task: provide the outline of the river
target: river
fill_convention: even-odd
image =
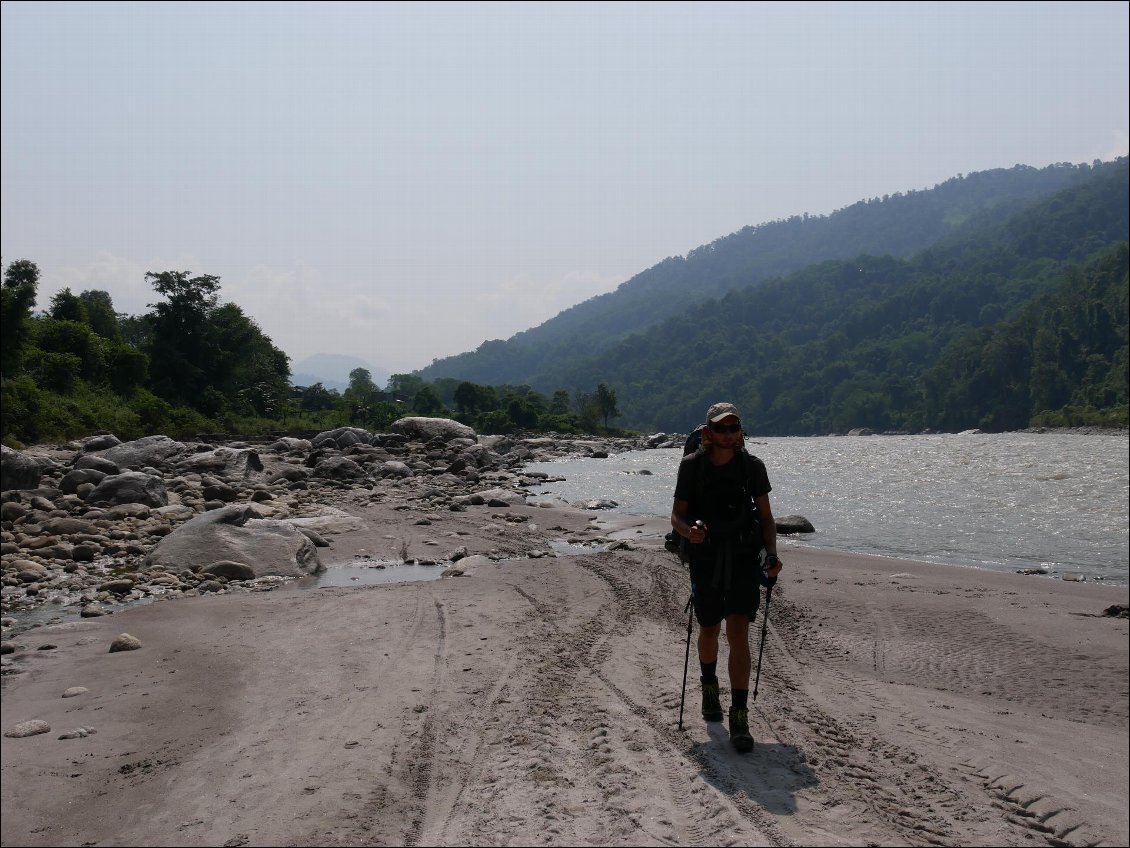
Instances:
[[[747,448],[765,461],[773,488],[771,499],[775,515],[801,514],[814,524],[816,533],[789,537],[795,543],[850,552],[1005,571],[1044,569],[1052,576],[1126,586],[1130,577],[1130,472],[1128,466],[1130,439],[1124,434],[1031,433],[748,439]],[[566,478],[530,490],[536,497],[556,496],[569,502],[605,498],[618,502],[617,512],[668,516],[680,450],[662,449],[615,454],[606,459],[578,458],[531,464],[526,469]]]

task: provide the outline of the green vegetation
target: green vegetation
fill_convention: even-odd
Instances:
[[[482,386],[455,380],[426,381],[412,374],[393,375],[384,391],[377,388],[367,370],[355,369],[343,394],[320,385],[291,387],[288,359],[235,304],[219,304],[220,278],[183,272],[147,273],[146,279],[163,299],[143,316],[116,315],[109,295],[104,291],[58,292],[46,313],[33,314],[40,272],[32,261],[19,260],[9,265],[3,283],[0,391],[0,437],[11,446],[42,441],[61,441],[105,430],[127,439],[158,433],[183,438],[218,432],[246,436],[354,425],[381,432],[403,415],[449,415],[489,434],[543,429],[574,433],[607,431],[607,418],[617,416],[615,392],[602,383],[591,396],[580,392],[572,403],[566,392],[557,392],[551,400],[525,386]]]
[[[1128,174],[1126,159],[1086,169],[1086,177],[1048,196],[1020,205],[1014,200],[969,217],[962,229],[909,258],[866,255],[812,264],[796,273],[767,280],[738,274],[727,277],[731,289],[719,298],[698,298],[693,286],[666,300],[677,314],[593,353],[581,342],[549,364],[528,360],[530,386],[575,389],[603,379],[617,385],[625,425],[639,429],[687,431],[711,402],[727,398],[744,410],[752,431],[764,435],[815,435],[866,427],[882,431],[1009,429],[1056,424],[1125,426],[1127,421],[1127,300]],[[523,370],[520,336],[508,342],[491,342],[468,356],[489,374],[488,360],[507,360],[510,373]],[[880,215],[875,224],[893,225],[889,216]],[[422,375],[443,370],[436,363]]]
[[[1015,429],[1031,426],[1127,426],[1129,176],[1125,157],[1113,163],[993,172],[954,179],[934,189],[862,202],[825,218],[797,218],[750,228],[640,274],[611,295],[592,299],[540,327],[409,374],[394,374],[381,389],[364,368],[352,372],[347,390],[291,386],[288,358],[237,305],[219,302],[219,277],[171,271],[145,275],[160,299],[142,316],[117,315],[106,291],[59,292],[42,314],[33,312],[40,275],[34,262],[18,259],[4,270],[0,316],[0,435],[7,444],[60,441],[105,430],[127,439],[160,432],[180,439],[214,431],[244,436],[325,429],[349,424],[380,432],[402,415],[450,416],[486,434],[525,431],[606,433],[613,418],[636,430],[689,431],[709,404],[723,398],[739,404],[751,432],[766,435],[814,435],[864,427],[888,431]]]

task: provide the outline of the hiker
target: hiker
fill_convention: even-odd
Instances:
[[[739,411],[732,403],[715,403],[707,412],[701,447],[683,458],[678,473],[671,519],[673,530],[688,541],[694,613],[700,625],[698,651],[701,668],[702,711],[705,721],[719,721],[723,718],[717,674],[720,632],[724,619],[729,647],[728,666],[732,703],[729,712],[729,727],[732,743],[739,752],[752,751],[753,743],[748,724],[748,696],[751,665],[749,626],[759,607],[761,582],[776,578],[783,565],[777,555],[776,529],[768,495],[771,488],[763,461],[745,451]],[[763,567],[760,552],[765,551]]]

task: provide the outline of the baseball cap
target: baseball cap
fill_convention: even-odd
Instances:
[[[730,416],[741,418],[739,411],[732,403],[724,402],[712,404],[708,410],[706,417],[708,423],[718,422],[724,418]]]

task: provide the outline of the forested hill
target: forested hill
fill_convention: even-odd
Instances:
[[[1060,164],[1040,169],[1024,166],[957,176],[929,190],[910,191],[859,202],[827,216],[798,216],[746,228],[698,248],[683,257],[671,257],[622,284],[616,291],[589,299],[537,327],[508,339],[487,341],[475,351],[435,361],[417,374],[428,380],[449,376],[478,383],[547,385],[545,373],[559,370],[573,359],[610,348],[625,337],[683,312],[688,306],[801,269],[820,261],[866,254],[907,258],[940,240],[986,231],[1031,203],[1091,178],[1093,173],[1112,166],[1097,163],[1093,166]]]
[[[767,435],[813,435],[864,427],[902,431],[1024,428],[1032,423],[1071,424],[1074,412],[1116,411],[1111,420],[1125,422],[1127,398],[1128,233],[1130,229],[1130,175],[1124,158],[990,226],[980,226],[943,240],[909,260],[868,256],[816,264],[791,275],[738,289],[719,299],[682,307],[680,315],[623,340],[587,360],[562,358],[534,380],[534,386],[573,389],[602,381],[616,389],[622,426],[683,432],[697,422],[708,404],[722,398],[739,404],[751,432]]]

